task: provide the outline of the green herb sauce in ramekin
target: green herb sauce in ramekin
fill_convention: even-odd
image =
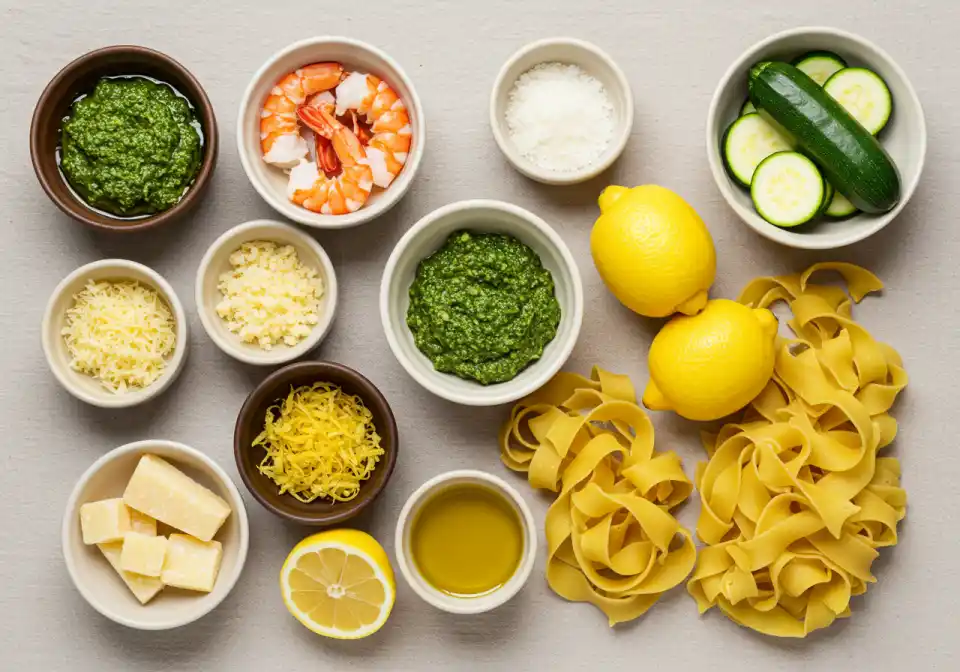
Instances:
[[[508,235],[460,231],[451,235],[441,248],[420,262],[414,282],[411,286],[407,322],[417,346],[433,363],[436,370],[487,385],[511,380],[542,355],[545,347],[556,335],[561,315],[552,277],[535,252],[525,244]]]

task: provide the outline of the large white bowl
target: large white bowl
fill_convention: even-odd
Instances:
[[[583,292],[580,274],[572,255],[558,234],[543,220],[522,208],[503,202],[488,200],[468,200],[447,205],[428,214],[407,231],[397,244],[387,262],[381,283],[380,315],[389,345],[400,363],[416,381],[438,396],[464,405],[487,406],[512,402],[542,387],[563,365],[570,355],[578,337],[583,315]],[[415,277],[420,261],[441,247],[450,235],[460,229],[508,234],[526,244],[538,254],[543,265],[553,275],[556,296],[561,308],[561,320],[555,337],[545,348],[542,356],[510,381],[486,386],[435,370],[433,364],[417,347],[406,323],[410,287]]]
[[[706,128],[706,152],[712,173],[722,196],[745,223],[763,236],[787,246],[808,249],[832,249],[858,242],[881,230],[897,216],[911,198],[919,181],[925,160],[927,136],[922,106],[906,75],[888,54],[866,39],[838,29],[825,27],[801,27],[775,34],[750,47],[729,68],[719,82],[710,105]],[[747,75],[753,65],[762,60],[790,60],[813,49],[836,52],[851,65],[869,68],[881,76],[889,87],[894,103],[893,114],[878,138],[897,165],[901,176],[901,200],[893,210],[882,215],[859,214],[846,220],[832,221],[826,218],[809,230],[797,232],[775,226],[764,220],[755,210],[748,191],[737,185],[725,170],[720,147],[725,130],[738,116],[740,108],[747,97]]]
[[[489,111],[491,128],[496,142],[507,159],[518,171],[530,178],[546,184],[559,185],[579,183],[595,177],[611,166],[623,152],[632,131],[634,115],[634,103],[631,89],[625,74],[611,57],[597,46],[579,39],[567,38],[547,38],[530,43],[512,55],[502,67],[497,76],[491,94]],[[613,107],[614,132],[609,145],[597,160],[577,171],[561,172],[544,169],[520,153],[510,138],[505,115],[511,89],[521,75],[538,64],[556,62],[575,65],[602,83]]]
[[[144,265],[123,259],[105,259],[81,266],[72,272],[57,285],[47,303],[41,326],[41,343],[49,367],[62,386],[75,397],[87,403],[104,408],[118,408],[129,407],[146,402],[166,390],[176,379],[185,363],[188,344],[186,313],[174,290],[160,274]],[[71,356],[61,333],[66,323],[66,311],[74,305],[74,297],[91,280],[136,281],[158,292],[173,314],[176,331],[176,344],[160,377],[152,384],[144,388],[130,390],[122,394],[111,393],[94,377],[75,371],[70,367]]]
[[[266,366],[283,364],[303,356],[318,346],[329,332],[337,308],[338,286],[334,268],[327,254],[315,239],[303,231],[288,224],[267,220],[255,220],[237,226],[227,231],[211,244],[201,261],[197,273],[195,289],[197,307],[203,328],[218,347],[229,355],[245,363]],[[318,323],[312,327],[310,334],[294,346],[278,343],[270,350],[261,349],[257,344],[243,342],[239,336],[228,329],[226,323],[215,310],[222,297],[218,287],[220,275],[232,269],[228,257],[243,244],[252,241],[265,241],[294,246],[301,264],[317,270],[324,286],[324,294],[321,300]]]
[[[68,572],[77,589],[92,607],[111,620],[128,627],[144,630],[161,630],[174,628],[190,623],[211,611],[230,593],[241,573],[246,559],[249,540],[248,519],[240,493],[225,471],[202,452],[180,443],[161,440],[146,440],[124,445],[108,452],[91,465],[80,478],[68,500],[61,528],[62,551]],[[143,454],[153,454],[166,460],[226,500],[232,511],[215,537],[223,546],[221,567],[213,591],[209,593],[197,593],[167,588],[145,605],[140,604],[96,546],[83,544],[79,515],[80,506],[87,503],[121,496],[140,459]]]
[[[444,473],[429,480],[418,488],[408,499],[400,512],[395,534],[395,546],[400,572],[414,591],[428,603],[444,611],[457,614],[474,614],[492,610],[508,601],[520,591],[529,578],[536,560],[537,546],[537,534],[533,517],[529,507],[517,491],[500,478],[479,470],[458,470]],[[413,557],[411,532],[420,510],[425,503],[444,490],[462,484],[471,484],[489,488],[498,492],[512,505],[520,519],[524,532],[524,545],[523,556],[513,576],[499,588],[485,595],[468,598],[452,596],[439,590],[426,581],[420,572]]]
[[[237,125],[237,144],[242,167],[256,190],[277,212],[301,224],[318,228],[346,228],[367,222],[386,212],[406,193],[418,170],[423,153],[426,135],[422,105],[411,81],[398,63],[385,53],[367,43],[344,37],[324,36],[306,39],[292,44],[270,57],[254,75],[241,100]],[[397,92],[408,110],[413,135],[411,148],[402,171],[386,190],[375,189],[365,206],[355,212],[338,216],[315,213],[290,202],[286,194],[288,177],[285,172],[264,162],[261,154],[260,123],[262,107],[266,97],[281,77],[305,65],[329,61],[341,62],[348,70],[360,70],[380,77]]]

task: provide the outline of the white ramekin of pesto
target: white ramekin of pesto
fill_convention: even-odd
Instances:
[[[410,301],[406,319],[418,349],[432,361],[436,370],[487,385],[509,381],[543,354],[545,346],[555,337],[561,317],[561,308],[556,297],[553,278],[534,251],[524,243],[506,234],[463,231],[452,233],[441,248],[420,262],[415,279],[409,290]]]
[[[402,368],[428,391],[451,402],[472,406],[492,406],[510,403],[537,391],[559,372],[574,350],[583,320],[584,304],[582,280],[574,257],[560,235],[546,221],[531,212],[509,203],[484,198],[451,203],[426,214],[400,237],[384,268],[380,289],[379,314],[388,345]]]

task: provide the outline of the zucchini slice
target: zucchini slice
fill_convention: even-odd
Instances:
[[[826,216],[837,219],[849,217],[858,211],[856,207],[844,196],[839,191],[835,191],[833,196],[824,212]]]
[[[892,98],[889,90],[882,78],[872,71],[862,68],[846,68],[835,73],[824,85],[824,91],[836,100],[859,122],[874,136],[886,126],[892,111]]]
[[[798,226],[814,219],[820,212],[826,188],[823,176],[811,160],[799,152],[786,151],[776,153],[764,159],[756,169],[751,186],[751,197],[758,212],[765,220],[777,226],[787,228]]]
[[[749,187],[756,168],[764,159],[776,152],[792,149],[792,144],[770,124],[761,117],[759,113],[754,112],[741,117],[734,121],[725,134],[722,151],[725,163],[730,173],[741,185]]]
[[[757,109],[751,100],[748,98],[743,104],[740,110],[739,116],[744,116],[750,113],[757,112]]]
[[[811,51],[796,59],[793,63],[797,68],[806,74],[822,87],[833,74],[847,67],[846,62],[835,53],[827,51]]]
[[[894,162],[878,141],[835,100],[804,73],[789,64],[781,62],[764,62],[752,67],[749,77],[750,99],[785,130],[802,150],[818,164],[829,182],[860,210],[872,214],[886,213],[898,205],[901,195],[900,177]]]
[[[825,181],[825,186],[823,198],[818,214],[819,215],[823,215],[831,204],[835,193],[835,189],[830,183]]]

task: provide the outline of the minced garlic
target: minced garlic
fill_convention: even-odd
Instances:
[[[232,270],[221,275],[217,286],[223,297],[216,309],[218,315],[226,321],[228,329],[247,343],[257,343],[263,350],[271,350],[275,344],[295,345],[308,335],[319,320],[319,305],[324,292],[323,283],[316,270],[302,264],[294,247],[289,245],[281,246],[269,241],[251,241],[244,244],[229,257]]]
[[[84,289],[73,297],[74,305],[66,311],[66,325],[61,331],[71,358],[70,365],[73,370],[96,377],[106,389],[119,395],[132,388],[145,388],[160,377],[166,365],[166,358],[173,353],[176,344],[175,321],[170,309],[156,291],[135,281],[108,282],[90,280]]]

